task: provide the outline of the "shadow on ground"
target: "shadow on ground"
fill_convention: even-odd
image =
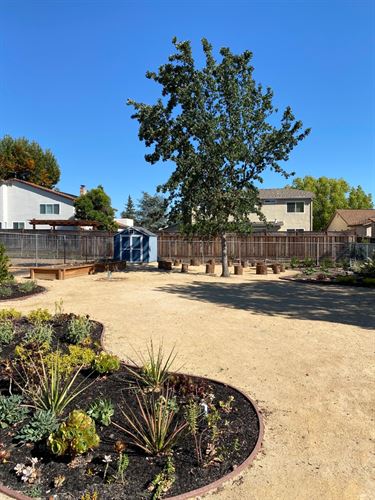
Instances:
[[[259,314],[297,319],[325,321],[353,325],[370,329],[375,328],[375,290],[355,287],[326,287],[306,284],[276,281],[240,283],[229,282],[225,283],[195,281],[190,284],[178,285],[171,284],[156,288],[157,290],[168,293],[176,294],[183,298],[208,302],[231,308],[244,310]]]

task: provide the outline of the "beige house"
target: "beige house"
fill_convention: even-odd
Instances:
[[[375,209],[338,209],[333,216],[327,228],[327,231],[346,231],[357,236],[364,237],[375,237]]]
[[[278,189],[259,189],[259,196],[262,203],[261,211],[265,215],[267,222],[273,230],[280,231],[313,231],[313,202],[314,194],[310,192],[296,189],[286,188]],[[261,224],[257,214],[250,214],[249,219],[257,225]]]

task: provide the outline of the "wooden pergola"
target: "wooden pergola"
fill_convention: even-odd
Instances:
[[[65,227],[91,227],[94,229],[101,225],[99,222],[91,220],[76,220],[70,219],[66,220],[60,219],[61,220],[53,219],[32,219],[28,222],[33,226],[34,231],[38,225],[49,225],[54,232],[56,230],[56,226]]]

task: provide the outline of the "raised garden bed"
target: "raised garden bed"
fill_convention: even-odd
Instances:
[[[30,267],[30,278],[32,279],[59,280],[63,280],[68,278],[72,278],[80,276],[93,274],[99,272],[124,270],[126,267],[126,262],[122,261],[110,261],[106,262],[94,262],[82,264],[68,265],[61,265],[37,267]]]
[[[30,351],[36,368],[56,366],[47,364],[50,355],[60,349],[59,360],[66,359],[74,351],[85,349],[86,363],[76,376],[74,386],[81,383],[92,384],[58,414],[59,431],[47,435],[37,442],[21,442],[17,436],[23,433],[33,417],[34,408],[21,421],[7,422],[0,406],[0,450],[0,480],[6,487],[29,496],[64,499],[145,499],[168,498],[186,494],[196,496],[239,473],[255,455],[260,446],[262,431],[261,418],[255,406],[246,395],[232,387],[213,380],[165,372],[165,378],[157,386],[150,376],[150,359],[155,361],[162,352],[151,349],[147,358],[137,367],[118,363],[116,369],[113,355],[111,369],[106,373],[98,373],[107,365],[100,360],[107,355],[101,352],[102,326],[85,318],[77,318],[72,315],[57,314],[53,318],[40,311],[27,318],[15,317],[4,320],[13,323],[14,334],[10,341],[2,345],[1,393],[8,396],[11,378],[12,394],[20,394],[24,398],[21,404],[34,404],[28,393],[22,393],[22,362],[27,364]],[[61,427],[73,410],[87,411],[98,398],[110,401],[114,412],[107,423],[92,414],[91,426],[95,426],[99,442],[83,452],[73,452],[73,447],[60,456],[51,445],[61,439]],[[167,411],[172,423],[169,432],[179,428],[178,438],[171,446],[153,453],[148,453],[135,444],[131,435],[123,430],[134,431],[125,416],[142,421],[142,408],[160,415]],[[41,333],[35,337],[35,328],[42,324],[51,332],[47,348],[36,342],[35,338],[42,340]],[[79,320],[91,332],[77,344],[71,343],[79,331]],[[190,425],[194,411],[198,411],[195,430]],[[128,460],[123,476],[117,467]],[[170,367],[167,354],[164,359],[166,367]],[[86,358],[91,348],[90,361]],[[2,491],[11,495],[9,489]]]
[[[35,282],[26,281],[21,283],[14,281],[7,281],[7,282],[0,284],[0,300],[1,302],[10,300],[23,298],[40,293],[45,291],[45,288],[36,284]]]

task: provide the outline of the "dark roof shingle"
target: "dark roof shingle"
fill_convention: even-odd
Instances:
[[[312,199],[316,196],[312,192],[290,188],[276,188],[274,189],[259,189],[259,196],[261,200],[268,199]]]

